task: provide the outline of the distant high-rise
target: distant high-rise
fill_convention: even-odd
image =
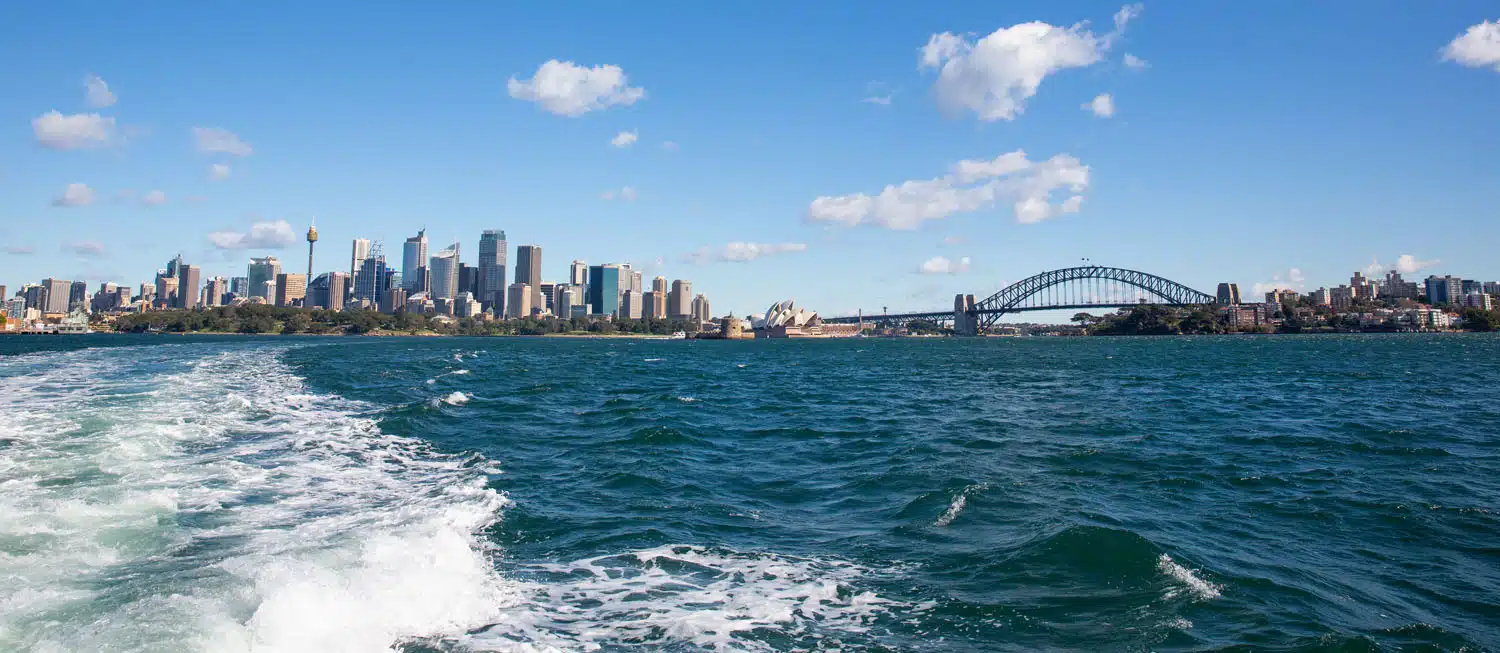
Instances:
[[[379,305],[379,310],[384,313],[393,314],[399,310],[403,310],[405,306],[407,298],[405,290],[399,287],[391,287],[382,294]]]
[[[169,274],[167,270],[158,270],[155,281],[153,306],[157,308],[169,308],[175,306],[176,297],[179,280],[174,274]]]
[[[0,303],[10,298],[7,293],[8,293],[8,289],[6,285],[0,283]]]
[[[585,261],[581,260],[575,260],[570,263],[568,284],[575,287],[581,287],[587,284],[588,276],[588,267]]]
[[[430,296],[434,299],[454,299],[458,291],[460,253],[459,252],[459,243],[455,243],[430,258],[428,270],[430,281]]]
[[[262,297],[269,301],[274,298],[266,296],[264,284],[268,281],[274,282],[281,273],[281,266],[279,260],[273,256],[269,256],[262,258],[252,258],[247,268],[247,277],[250,297]]]
[[[248,277],[233,277],[229,279],[229,285],[228,292],[242,298],[248,297],[249,289]]]
[[[1463,298],[1462,287],[1462,278],[1451,276],[1434,276],[1428,277],[1425,281],[1425,290],[1429,303],[1434,305],[1441,304],[1459,304]]]
[[[352,239],[351,258],[351,262],[349,273],[351,281],[350,286],[351,293],[357,284],[357,280],[359,271],[362,266],[364,259],[368,257],[371,249],[372,243],[370,239],[360,238]]]
[[[613,315],[618,311],[619,305],[620,281],[620,267],[611,263],[589,267],[589,278],[586,291],[587,297],[588,313],[595,315]]]
[[[428,290],[426,275],[426,267],[428,263],[428,241],[424,228],[415,236],[406,239],[403,250],[402,274],[403,288],[407,290],[409,294]]]
[[[668,296],[667,309],[668,317],[674,319],[684,319],[692,317],[692,287],[690,281],[680,279],[672,281],[672,286]]]
[[[48,291],[46,285],[38,285],[26,284],[19,294],[24,298],[24,308],[29,310],[34,309],[40,311],[45,311],[47,306],[48,296]]]
[[[70,286],[69,297],[69,311],[75,310],[79,307],[87,303],[87,285],[85,281],[73,281]]]
[[[332,272],[329,278],[329,292],[328,301],[324,304],[324,308],[334,311],[339,311],[343,309],[344,304],[344,300],[348,293],[347,287],[349,286],[351,279],[348,274],[341,272]]]
[[[531,302],[533,291],[531,287],[524,283],[517,282],[509,286],[506,304],[507,312],[505,317],[514,319],[528,317],[531,313]]]
[[[387,273],[385,257],[376,249],[366,255],[356,276],[354,296],[357,300],[373,305],[383,301],[388,290],[387,281]],[[400,303],[404,304],[404,296]]]
[[[479,288],[476,295],[485,310],[503,315],[506,291],[507,244],[506,233],[502,230],[484,230],[480,238],[478,263],[479,275]]]
[[[692,299],[691,311],[692,317],[696,323],[700,323],[711,321],[711,313],[709,303],[706,297],[702,294],[698,294]]]
[[[458,292],[461,293],[467,292],[476,297],[479,291],[480,279],[479,269],[460,262],[458,270]]]
[[[1219,283],[1217,287],[1217,303],[1221,305],[1237,305],[1241,303],[1239,289],[1236,283]]]
[[[279,307],[290,307],[299,305],[306,298],[307,280],[304,275],[295,273],[284,273],[277,275],[275,283],[275,305]]]
[[[652,286],[652,291],[665,298],[668,293],[668,279],[658,276],[653,279]]]
[[[206,306],[219,306],[223,304],[224,296],[230,292],[228,288],[229,282],[223,277],[213,277],[206,282],[204,296]]]
[[[338,272],[330,272],[318,275],[307,286],[307,294],[303,305],[312,308],[321,308],[328,309],[336,300],[340,307],[342,303],[342,288],[334,289],[335,285],[343,286],[342,279],[335,283],[335,275],[343,275]],[[334,297],[335,292],[338,292],[338,298]]]
[[[175,307],[181,309],[194,309],[199,299],[199,286],[201,270],[198,266],[179,264],[177,278],[178,278],[177,297]]]
[[[541,298],[541,302],[538,306],[550,313],[556,314],[555,306],[556,294],[558,283],[547,281],[542,281],[538,286],[538,292],[534,294],[534,302],[537,296]]]
[[[642,314],[643,318],[660,319],[666,318],[666,293],[657,293],[655,290],[643,293],[642,298]]]
[[[42,286],[46,289],[47,295],[46,304],[43,313],[68,313],[72,283],[68,281],[48,278],[42,280]]]
[[[632,289],[626,289],[621,294],[621,299],[619,309],[619,318],[626,319],[641,319],[643,314],[642,293]]]
[[[168,276],[176,277],[178,275],[178,271],[183,262],[181,254],[177,254],[173,259],[169,261],[166,270]]]
[[[517,255],[515,277],[515,283],[523,283],[535,288],[541,283],[541,263],[542,251],[541,247],[532,245],[519,245],[517,249]]]

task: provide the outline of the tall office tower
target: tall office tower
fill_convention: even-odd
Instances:
[[[589,278],[586,291],[587,295],[588,313],[595,315],[613,315],[618,311],[619,305],[620,281],[620,267],[611,263],[589,267]]]
[[[379,305],[379,309],[382,313],[393,314],[400,310],[404,310],[407,298],[405,290],[399,287],[391,287],[382,294]]]
[[[693,319],[698,323],[709,322],[711,318],[709,303],[706,297],[702,294],[698,294],[693,298],[691,309]]]
[[[430,275],[430,289],[429,293],[433,299],[453,299],[457,293],[459,260],[460,262],[459,243],[454,243],[431,258],[427,273]]]
[[[627,289],[621,293],[621,299],[619,309],[619,318],[624,319],[641,319],[643,314],[642,297],[642,293],[632,289]]]
[[[193,265],[179,264],[178,269],[178,286],[176,308],[183,309],[191,309],[196,308],[196,304],[199,298],[199,283],[202,269]]]
[[[300,305],[306,296],[307,286],[307,280],[304,275],[295,273],[282,273],[277,276],[275,283],[275,304],[279,307],[290,307]]]
[[[0,284],[0,304],[11,298],[7,294],[8,290],[7,286],[3,284]]]
[[[217,276],[208,280],[205,285],[205,305],[210,306],[219,306],[223,304],[224,297],[228,292],[228,283],[222,276]]]
[[[509,286],[506,304],[507,310],[506,317],[513,319],[529,317],[531,313],[531,302],[533,291],[527,284],[518,282]]]
[[[692,294],[690,281],[680,279],[672,281],[672,286],[668,295],[667,310],[669,318],[678,319],[690,318],[692,315],[691,308]]]
[[[541,297],[540,307],[545,308],[547,312],[556,314],[555,307],[556,291],[559,284],[549,281],[542,281],[538,286],[538,292],[533,295]]]
[[[153,300],[156,290],[156,286],[151,282],[144,282],[139,285],[138,296],[138,300],[149,302]]]
[[[25,284],[19,294],[24,298],[24,308],[29,310],[34,309],[40,311],[44,311],[48,300],[46,287],[38,284]]]
[[[570,263],[568,284],[575,287],[580,288],[587,284],[589,271],[586,262],[582,260],[575,260]]]
[[[372,243],[370,239],[360,238],[356,238],[352,240],[351,257],[351,264],[349,273],[351,280],[351,290],[357,282],[358,273],[365,258],[369,256]]]
[[[241,298],[248,297],[249,287],[248,277],[231,277],[229,281],[229,292]]]
[[[662,295],[653,290],[642,293],[642,318],[661,319],[665,317],[665,295]]]
[[[168,262],[166,269],[167,275],[174,277],[178,276],[178,271],[182,263],[182,257],[180,253],[176,257]]]
[[[123,309],[127,307],[131,304],[131,290],[127,287],[122,286],[116,289],[116,301],[114,307],[119,309]]]
[[[403,248],[402,277],[404,288],[411,294],[428,290],[425,273],[428,262],[428,242],[424,228],[416,236],[407,238]]]
[[[658,276],[653,279],[652,286],[652,291],[657,293],[661,297],[665,298],[668,293],[668,280],[660,276]]]
[[[460,293],[466,292],[473,293],[475,289],[474,285],[477,281],[477,268],[468,265],[460,261],[458,266],[457,277],[457,292]]]
[[[574,289],[569,286],[559,286],[555,303],[555,312],[561,319],[567,319],[571,317],[573,312],[573,308],[577,303],[577,295]]]
[[[281,266],[279,260],[273,256],[268,256],[263,258],[252,258],[247,268],[248,297],[263,297],[269,301],[273,298],[266,295],[265,282],[274,282],[281,273]]]
[[[341,311],[348,295],[351,278],[347,273],[339,272],[331,272],[329,276],[329,295],[328,300],[323,307],[333,311]]]
[[[175,275],[169,275],[166,269],[158,270],[155,280],[153,306],[157,308],[168,308],[175,306],[176,296],[179,280]]]
[[[307,284],[306,295],[304,306],[311,308],[326,308],[330,298],[330,279],[331,273],[324,273],[319,275]]]
[[[80,306],[87,303],[87,285],[85,281],[73,281],[70,286],[68,306],[70,311],[75,310]]]
[[[67,313],[69,309],[72,282],[65,280],[49,279],[42,279],[41,285],[46,289],[47,297],[43,313]]]
[[[630,289],[633,290],[639,294],[643,294],[645,291],[643,284],[643,273],[638,270],[633,270],[631,274],[631,280]]]
[[[524,283],[534,288],[542,281],[540,272],[542,251],[541,247],[532,245],[519,245],[517,249],[517,259],[514,279],[516,283]]]
[[[306,279],[312,279],[313,269],[313,260],[314,246],[318,238],[318,233],[314,225],[310,224],[306,237],[309,247],[308,263],[307,268]]]
[[[1441,304],[1459,304],[1463,298],[1461,278],[1448,275],[1440,277],[1434,275],[1428,277],[1425,281],[1425,288],[1429,303],[1434,305]]]
[[[508,245],[505,232],[501,230],[484,230],[480,238],[478,264],[480,279],[480,287],[476,297],[481,301],[484,310],[503,315],[507,283],[506,282],[507,254]]]
[[[362,262],[361,267],[356,277],[356,287],[354,295],[357,300],[373,305],[383,300],[388,289],[386,263],[385,258],[377,246]],[[398,305],[404,304],[404,298]]]
[[[1240,302],[1240,296],[1237,284],[1233,283],[1219,283],[1217,289],[1217,303],[1221,305],[1238,305]]]

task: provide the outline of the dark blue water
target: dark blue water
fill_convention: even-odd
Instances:
[[[1482,335],[700,342],[566,339],[103,338],[127,346],[0,357],[0,515],[0,576],[0,645],[23,650],[755,650],[1484,650],[1500,647],[1500,338]],[[9,352],[63,339],[0,339]]]

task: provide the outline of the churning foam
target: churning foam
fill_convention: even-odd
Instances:
[[[949,526],[966,507],[968,496],[972,493],[980,491],[986,488],[986,483],[967,486],[962,490],[951,500],[950,504],[943,514],[934,522],[934,526],[943,527]]]
[[[517,570],[534,579],[525,608],[510,611],[499,622],[464,642],[474,648],[508,650],[524,643],[525,648],[593,650],[621,646],[661,647],[674,645],[716,650],[758,650],[771,647],[756,638],[762,636],[808,645],[826,638],[871,631],[880,619],[901,605],[854,586],[871,571],[851,563],[682,545],[675,545],[560,564],[539,564]]]
[[[280,350],[192,345],[76,351],[0,359],[0,578],[0,650],[381,651],[411,640],[452,637],[488,624],[521,599],[523,586],[498,577],[481,531],[495,522],[508,500],[486,486],[489,462],[434,453],[420,441],[383,434],[370,416],[373,406],[313,393],[278,358]]]
[[[443,399],[443,402],[452,405],[457,406],[466,404],[470,401],[471,397],[460,391],[455,391]]]
[[[1218,598],[1221,594],[1220,587],[1199,577],[1191,570],[1174,561],[1169,555],[1164,553],[1159,556],[1157,566],[1159,571],[1181,583],[1197,600],[1208,600]],[[1169,596],[1176,595],[1179,590],[1169,591]]]

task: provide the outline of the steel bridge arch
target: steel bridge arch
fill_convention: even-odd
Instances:
[[[1015,311],[1019,305],[1027,299],[1049,288],[1071,282],[1085,280],[1102,280],[1123,283],[1145,291],[1169,304],[1177,305],[1208,304],[1217,303],[1215,297],[1162,277],[1138,271],[1104,266],[1081,266],[1044,272],[1013,284],[975,304],[971,312],[983,328],[991,328],[1003,315]]]

